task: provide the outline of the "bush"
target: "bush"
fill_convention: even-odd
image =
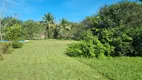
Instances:
[[[22,43],[18,42],[12,42],[12,46],[14,49],[19,48],[20,48],[24,45]]]
[[[68,49],[67,50],[67,55],[76,57],[79,56],[91,57],[95,57],[94,49],[94,45],[84,41],[82,41],[79,43],[70,44]]]
[[[5,33],[4,38],[7,40],[15,41],[23,39],[22,38],[23,33],[21,25],[17,24],[15,24],[12,26],[4,28]]]
[[[77,43],[79,44],[76,43],[72,43],[74,44],[70,44],[69,47],[69,49],[68,47],[66,52],[68,56],[73,56],[73,57],[77,56],[81,56],[82,50],[81,52],[80,45],[82,44]]]
[[[127,29],[125,33],[126,33],[133,38],[132,44],[134,51],[134,53],[129,55],[134,56],[142,56],[142,28],[140,27],[138,28],[131,28]]]
[[[88,30],[82,34],[82,39],[84,39],[84,41],[82,41],[79,43],[70,44],[68,49],[67,50],[66,54],[67,52],[67,55],[77,57],[78,56],[91,57],[95,57],[96,55],[94,49],[95,46],[93,44],[93,39],[92,32],[89,30]]]
[[[1,49],[1,51],[0,52],[4,54],[9,54],[13,51],[12,44],[10,43],[0,43]]]
[[[84,32],[83,36],[81,37],[85,39],[79,43],[77,43],[69,45],[69,48],[67,50],[67,55],[72,56],[78,56],[93,57],[98,57],[98,58],[103,55],[109,56],[114,50],[113,46],[111,46],[108,44],[103,44],[99,41],[97,36],[93,36],[92,32],[88,30],[89,31]]]
[[[67,50],[67,52],[69,55],[78,56],[93,57],[95,56],[99,58],[101,57],[110,56],[134,56],[134,53],[135,47],[132,46],[132,41],[136,41],[131,37],[125,33],[124,32],[121,27],[119,28],[103,29],[96,29],[92,30],[92,32],[89,30],[88,30],[82,34],[82,37],[83,41],[80,41],[82,42],[76,44],[72,44]],[[139,47],[139,53],[141,49]],[[95,34],[92,34],[93,33]],[[98,36],[95,36],[96,35]]]

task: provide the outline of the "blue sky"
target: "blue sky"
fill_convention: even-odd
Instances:
[[[48,12],[51,12],[56,18],[56,20],[58,20],[62,18],[65,18],[70,21],[77,22],[78,22],[85,18],[85,16],[90,16],[88,15],[96,14],[99,9],[100,8],[104,6],[102,5],[108,4],[112,4],[123,0],[7,0],[8,4],[7,8],[7,12],[12,15],[13,14],[14,14],[18,15],[18,19],[24,20],[24,21],[29,19],[32,20],[30,19],[37,21],[43,20],[42,19],[43,15]],[[2,6],[1,2],[4,0],[0,0],[0,6]]]

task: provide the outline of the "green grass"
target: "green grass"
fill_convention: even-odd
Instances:
[[[102,59],[91,59],[77,58],[77,60],[78,60],[89,66],[95,70],[96,70],[104,76],[110,79],[111,80],[142,80],[142,58],[138,57],[121,57],[119,58]]]
[[[68,44],[75,42],[73,41],[67,41],[61,40],[63,41],[54,40],[50,40],[46,41],[42,40],[40,41],[32,41],[24,45],[23,48],[14,50],[13,54],[4,55],[4,60],[0,62],[0,80],[108,80],[142,80],[142,58],[138,57],[122,57],[118,58],[100,59],[94,59],[96,58],[91,59],[81,58],[77,58],[69,57],[64,54],[66,47],[67,49]]]
[[[0,80],[107,80],[107,78],[101,74],[95,69],[94,69],[87,65],[79,61],[74,58],[69,57],[64,54],[65,48],[67,48],[67,44],[74,42],[72,41],[61,41],[53,40],[50,40],[46,41],[32,41],[24,45],[23,48],[14,50],[14,52],[13,53],[8,55],[4,55],[4,61],[1,61],[0,64]]]

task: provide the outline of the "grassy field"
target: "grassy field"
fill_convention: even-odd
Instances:
[[[94,69],[95,70],[96,70],[104,76],[111,80],[142,80],[142,58],[138,57],[121,57],[119,58],[102,59],[92,59],[76,58],[81,62],[82,62],[87,65]]]
[[[134,58],[124,57],[119,58],[99,59],[95,59],[77,58],[69,57],[64,54],[65,50],[66,47],[67,49],[67,45],[75,41],[64,41],[50,40],[48,41],[32,41],[28,43],[25,44],[23,48],[15,50],[14,51],[13,53],[8,55],[4,55],[4,61],[0,61],[0,80],[142,80],[142,58]]]
[[[4,61],[1,61],[0,64],[0,80],[107,80],[107,78],[98,72],[97,71],[96,69],[93,69],[89,66],[73,58],[69,57],[64,54],[65,48],[68,46],[66,45],[73,42],[71,41],[64,41],[51,40],[47,41],[32,41],[28,43],[25,44],[23,48],[15,50],[14,51],[12,54],[6,55],[4,57]]]

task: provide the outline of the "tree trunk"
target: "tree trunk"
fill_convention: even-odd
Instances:
[[[45,32],[45,38],[47,41],[48,37],[48,27],[46,27]]]
[[[48,25],[48,39],[50,38],[50,34],[49,33],[50,33],[49,29],[50,31],[50,22]]]

